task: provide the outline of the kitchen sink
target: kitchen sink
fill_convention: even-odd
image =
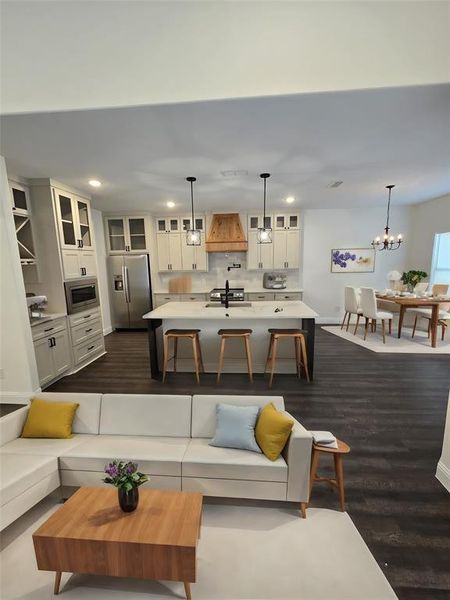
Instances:
[[[251,307],[253,303],[249,302],[243,302],[239,301],[241,302],[229,302],[229,308],[240,307]],[[213,303],[208,303],[204,306],[207,308],[225,308],[225,305],[220,303],[221,302],[211,302]]]

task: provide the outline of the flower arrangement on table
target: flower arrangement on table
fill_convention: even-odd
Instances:
[[[138,487],[149,480],[148,476],[138,471],[138,463],[128,462],[116,459],[106,465],[104,471],[107,476],[102,480],[104,483],[114,485],[118,490],[119,503],[121,508],[124,512],[130,512],[136,509],[138,504],[139,498]]]
[[[411,270],[402,273],[401,281],[406,285],[407,285],[409,290],[413,291],[414,287],[419,283],[425,278],[427,277],[427,273],[423,271],[417,270]]]

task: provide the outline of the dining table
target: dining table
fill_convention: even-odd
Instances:
[[[431,341],[431,346],[435,349],[437,341],[437,333],[439,321],[439,308],[441,304],[450,303],[450,297],[446,298],[428,297],[420,297],[396,295],[392,295],[377,293],[376,295],[377,299],[396,303],[399,307],[398,336],[400,339],[405,312],[409,308],[431,308],[431,321],[430,325]]]

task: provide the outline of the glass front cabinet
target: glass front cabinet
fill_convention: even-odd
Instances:
[[[68,249],[93,250],[92,223],[89,201],[65,191],[54,189],[54,198],[60,238],[60,244],[62,249]]]
[[[132,253],[137,254],[149,251],[148,244],[146,216],[112,216],[105,219],[105,230],[107,241],[107,245],[109,254],[115,254]]]

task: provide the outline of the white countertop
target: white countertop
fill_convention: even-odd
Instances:
[[[260,287],[248,288],[244,286],[244,293],[269,293],[273,292],[280,293],[297,293],[304,292],[304,288],[294,288],[290,287],[282,288],[266,288]],[[208,289],[192,290],[189,292],[170,292],[162,290],[155,290],[154,294],[180,295],[199,294],[210,294],[211,288]],[[232,287],[240,287],[238,286],[229,286]]]
[[[249,306],[233,306],[227,309],[218,303],[217,306],[210,307],[206,307],[207,302],[169,302],[144,315],[143,319],[182,319],[205,320],[223,319],[232,320],[279,319],[287,319],[314,318],[319,315],[303,302],[299,301],[258,301]],[[276,307],[282,309],[280,312],[275,312]]]
[[[31,328],[32,327],[33,327],[46,322],[67,316],[66,313],[45,313],[41,318],[30,321]]]

